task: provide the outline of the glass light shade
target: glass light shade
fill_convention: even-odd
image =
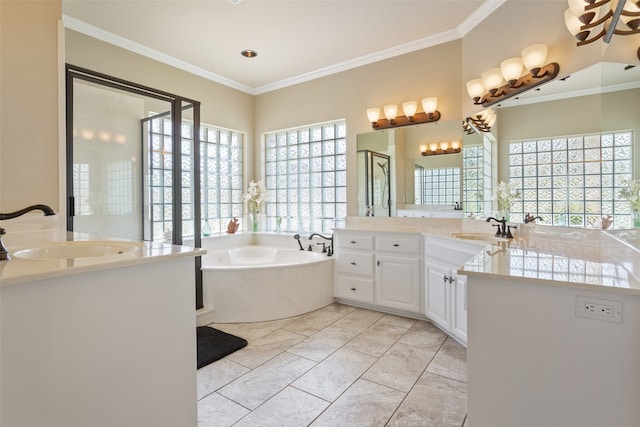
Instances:
[[[440,144],[440,148],[444,151],[448,149],[449,145],[449,142],[441,142]]]
[[[370,122],[375,123],[373,122],[377,122],[380,116],[380,108],[370,108],[368,109],[367,110],[367,116]]]
[[[390,105],[385,105],[384,108],[384,112],[387,119],[391,121],[391,120],[395,120],[398,111],[398,107],[395,103]]]
[[[408,117],[413,117],[415,114],[417,110],[417,102],[415,101],[407,101],[402,103],[402,108],[405,116]]]
[[[496,89],[500,87],[504,81],[501,70],[500,68],[493,68],[486,71],[482,74],[482,80],[485,88],[488,90]]]
[[[568,0],[569,9],[573,14],[574,16],[578,17],[585,13],[585,7],[589,4],[584,0]]]
[[[621,15],[620,20],[626,24],[632,29],[636,29],[638,26],[637,22],[640,17],[636,16]],[[625,4],[624,9],[625,11],[630,12],[636,13],[640,12],[640,7],[632,2]],[[635,25],[630,25],[628,24],[634,20]]]
[[[478,119],[485,121],[483,122],[488,122],[488,120],[495,115],[492,109],[490,108],[483,110],[479,113],[477,115]]]
[[[574,36],[581,31],[582,23],[572,12],[571,9],[567,9],[564,14],[565,25],[570,33]]]
[[[425,153],[427,150],[427,145],[425,144],[420,144],[419,147],[421,153]]]
[[[436,152],[438,148],[438,144],[436,143],[431,143],[430,142],[429,147],[432,152]]]
[[[86,140],[91,140],[93,139],[95,135],[95,131],[91,129],[81,129],[80,133],[81,133],[82,138]]]
[[[522,59],[525,66],[528,70],[530,70],[544,66],[547,58],[547,44],[536,44],[526,48],[522,50]]]
[[[437,107],[437,97],[429,97],[422,99],[422,101],[421,101],[424,112],[429,114],[435,112]]]
[[[451,142],[451,147],[455,150],[456,150],[460,148],[460,141],[456,140],[452,141]]]
[[[486,90],[483,83],[482,79],[475,79],[467,82],[467,89],[468,93],[471,98],[481,98],[484,94]]]
[[[522,59],[519,57],[514,57],[503,61],[501,64],[501,71],[504,79],[508,81],[513,80],[517,80],[522,75],[523,65]]]
[[[490,129],[494,125],[497,119],[497,115],[493,114],[490,118],[487,123],[487,125]]]

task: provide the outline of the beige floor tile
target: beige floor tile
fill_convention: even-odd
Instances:
[[[250,412],[249,410],[216,393],[214,393],[198,401],[198,427],[226,427],[232,425]]]
[[[414,385],[423,373],[425,369],[434,356],[435,352],[430,350],[423,349],[398,342],[383,356],[372,365],[363,376],[363,378],[382,385],[404,392],[409,392]]]
[[[197,395],[199,399],[217,390],[221,387],[229,383],[250,371],[250,369],[225,358],[223,358],[197,370]]]
[[[311,426],[316,427],[355,426],[384,426],[405,397],[404,393],[365,380],[359,379],[327,409]]]
[[[371,366],[375,362],[376,358],[362,353],[346,349],[340,349],[291,384],[295,387],[321,398],[329,401],[333,401],[339,396]]]
[[[448,336],[430,322],[426,321],[419,321],[411,327],[399,341],[399,342],[421,348],[428,350],[437,351]]]
[[[343,312],[343,310],[327,309],[320,309],[302,316],[298,319],[286,325],[283,329],[296,333],[308,336],[310,336],[345,316],[347,313]]]
[[[378,320],[378,323],[382,323],[399,327],[401,327],[407,330],[413,326],[419,320],[404,317],[391,314],[386,314]]]
[[[289,349],[289,352],[318,362],[323,360],[351,340],[358,334],[355,331],[338,327],[332,326],[325,328]]]
[[[467,371],[466,348],[451,338],[447,339],[427,368],[427,372],[429,372],[453,379],[467,383]]]
[[[339,303],[335,303],[331,304],[322,308],[317,311],[330,311],[341,314],[345,315],[348,314],[356,309],[356,307]]]
[[[350,341],[344,347],[365,353],[377,357],[381,356],[405,333],[407,329],[391,325],[379,323],[374,324]]]
[[[328,402],[292,387],[287,387],[262,405],[235,425],[233,427],[297,427],[309,425],[329,404]]]
[[[409,393],[388,424],[389,427],[400,426],[458,427],[463,424],[465,418],[467,401],[467,388],[466,383],[461,382],[429,373],[425,373]]]
[[[282,353],[269,361],[234,381],[217,391],[222,395],[247,408],[252,410],[276,394],[316,365],[316,363],[289,353]]]
[[[382,317],[384,313],[363,309],[357,308],[336,322],[331,326],[335,326],[356,331],[357,332],[362,332]]]
[[[286,350],[304,340],[305,336],[284,330],[279,329],[271,333],[251,341],[246,347],[235,352],[227,356],[228,359],[239,364],[253,369]]]
[[[290,318],[278,320],[260,322],[244,323],[230,332],[231,333],[245,339],[251,343],[251,341],[267,335],[279,329],[296,320],[298,317]]]

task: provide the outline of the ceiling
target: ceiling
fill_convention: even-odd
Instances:
[[[255,95],[460,38],[507,0],[185,0],[62,0],[62,8],[65,27],[150,57],[236,89]],[[246,49],[255,50],[259,55],[254,58],[245,58],[239,53]]]

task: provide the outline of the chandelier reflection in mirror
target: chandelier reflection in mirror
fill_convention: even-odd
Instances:
[[[367,109],[367,116],[374,130],[378,130],[424,123],[437,122],[441,117],[440,112],[436,109],[437,105],[437,97],[429,97],[422,99],[421,104],[424,112],[417,112],[417,101],[407,101],[402,103],[402,108],[404,115],[398,115],[398,105],[395,104],[385,105],[383,109],[386,118],[380,118],[380,108],[371,108]]]
[[[482,78],[467,81],[467,92],[476,105],[490,106],[529,90],[554,79],[559,74],[559,66],[556,62],[545,64],[548,50],[546,44],[535,44],[522,50],[521,57],[515,57],[504,60],[499,68],[493,68],[486,71],[482,74]],[[528,69],[528,74],[524,74]]]
[[[452,154],[461,152],[461,144],[459,140],[455,140],[450,142],[435,142],[428,144],[422,144],[419,146],[420,150],[422,156],[436,155],[443,154]]]
[[[630,35],[640,33],[640,0],[568,0],[569,7],[564,14],[565,25],[571,34],[575,36],[578,41],[577,46],[585,45],[601,39],[608,44],[614,35]]]
[[[483,132],[490,132],[492,127],[496,123],[497,116],[493,109],[488,108],[476,114],[466,118],[463,122],[463,128],[464,132],[468,134]]]

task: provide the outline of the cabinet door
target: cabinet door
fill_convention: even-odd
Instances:
[[[432,263],[427,263],[425,276],[426,280],[426,292],[425,297],[426,301],[425,308],[425,314],[435,323],[439,325],[446,330],[449,330],[451,316],[449,312],[450,308],[450,286],[449,279],[451,276],[451,270]]]
[[[375,304],[381,306],[419,313],[420,311],[420,273],[419,261],[415,259],[407,259],[393,256],[377,255],[377,266],[375,292]]]
[[[453,287],[451,288],[452,294],[452,319],[451,332],[460,340],[466,343],[467,339],[467,317],[466,294],[466,288],[467,284],[466,280],[466,276],[462,276],[458,275]]]

